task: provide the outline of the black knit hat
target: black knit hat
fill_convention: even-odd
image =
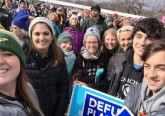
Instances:
[[[95,9],[96,11],[97,9],[100,14],[101,10],[101,9],[99,5],[94,5],[96,6],[92,6],[91,9],[91,10]]]
[[[21,46],[21,43],[19,39],[17,38],[19,37],[17,37],[10,32],[3,29],[0,29],[0,49],[4,49],[13,53],[19,58],[21,64],[25,69],[25,63],[26,65],[25,60],[25,55]]]

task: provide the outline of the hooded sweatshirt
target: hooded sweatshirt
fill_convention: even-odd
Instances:
[[[22,99],[19,95],[17,96],[18,98],[11,97],[4,94],[0,92],[0,116],[29,116],[29,112],[33,111],[29,109],[31,109],[32,108],[28,108],[25,104],[23,106],[22,102],[23,103]],[[27,83],[29,90],[31,94],[37,103],[38,104],[39,104],[37,95],[36,95],[35,91],[31,85],[30,83]],[[34,115],[37,116],[39,115],[35,113],[37,112],[33,112]]]
[[[165,87],[164,87],[154,95],[152,96],[150,96],[151,89],[150,91],[149,89],[145,80],[144,80],[142,85],[141,94],[142,103],[140,108],[140,112],[143,112],[141,111],[146,110],[147,114],[150,116],[156,116],[160,115],[160,116],[164,115],[165,116],[165,99],[164,101],[165,97]]]
[[[149,94],[152,92],[149,89],[145,80],[143,80],[143,83],[139,85],[133,85],[130,87],[130,91],[126,98],[125,103],[125,104],[135,116],[136,114],[137,116],[138,112],[143,112],[145,110],[148,116],[165,116],[165,99],[164,101],[165,97],[165,87],[164,87],[158,92],[154,95]]]

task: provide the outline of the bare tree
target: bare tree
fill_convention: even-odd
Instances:
[[[148,17],[154,17],[160,19],[165,13],[164,0],[107,0],[107,2],[103,2],[101,3],[99,2],[100,7],[104,9],[116,11],[123,12],[131,14],[140,15]],[[92,6],[97,4],[96,1],[97,0],[70,0],[69,2],[75,3],[83,5]],[[69,0],[60,0],[62,1],[66,1],[66,2]],[[114,2],[109,2],[109,1],[113,1]]]
[[[123,5],[123,10],[127,13],[133,13],[131,14],[141,15],[143,8],[144,7],[149,7],[147,3],[146,4],[145,0],[125,0],[121,2],[120,3],[122,7]]]

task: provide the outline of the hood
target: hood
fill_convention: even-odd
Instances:
[[[144,110],[145,108],[147,112],[152,113],[153,116],[155,112],[156,113],[160,108],[165,107],[165,99],[164,101],[165,97],[165,87],[164,87],[158,92],[154,95],[150,97],[149,98],[150,91],[148,87],[145,79],[144,78],[142,85],[141,97],[143,106],[144,106]]]
[[[133,59],[134,51],[132,47],[128,47],[128,48],[125,53],[127,61],[129,62],[129,64],[132,68],[133,69],[137,71],[139,71],[143,70],[143,65],[141,68],[137,69],[133,66],[134,62],[133,64]]]

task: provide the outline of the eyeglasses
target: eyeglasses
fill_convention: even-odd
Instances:
[[[86,41],[86,44],[90,45],[93,44],[95,45],[98,44],[98,41],[92,41],[94,42],[88,41]]]

